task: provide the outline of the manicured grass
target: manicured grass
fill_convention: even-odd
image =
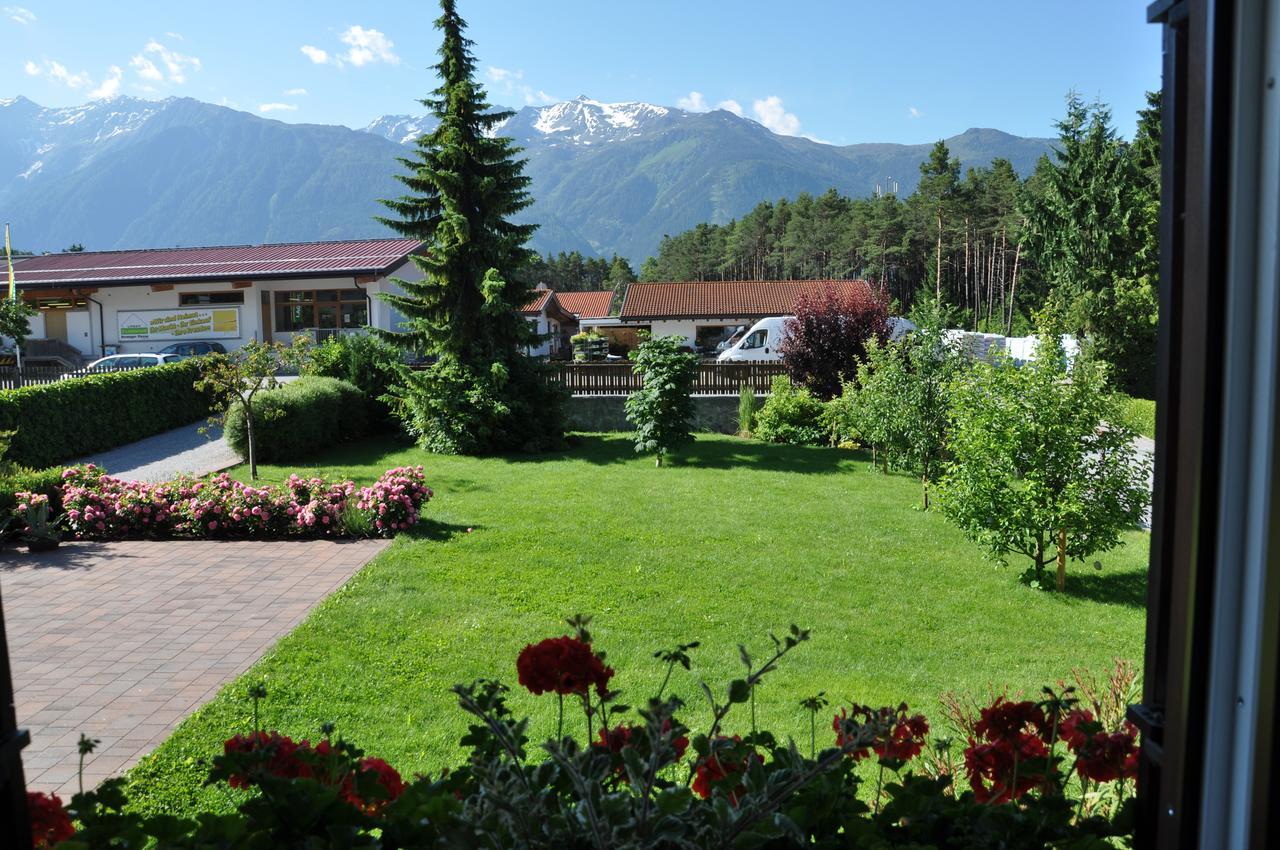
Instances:
[[[938,514],[919,512],[916,481],[875,473],[863,454],[831,449],[777,446],[705,435],[662,470],[635,454],[626,435],[587,435],[565,453],[530,458],[456,459],[370,441],[332,452],[318,471],[369,482],[390,465],[423,463],[436,494],[424,526],[400,538],[255,666],[185,723],[132,773],[132,792],[141,809],[190,812],[195,804],[223,809],[230,803],[223,789],[202,789],[203,761],[219,751],[225,737],[250,728],[249,681],[266,681],[263,722],[290,734],[317,738],[321,722],[334,721],[340,733],[409,774],[457,763],[466,722],[449,690],[452,683],[496,676],[515,686],[514,658],[526,643],[564,632],[563,617],[591,613],[597,646],[607,651],[625,702],[641,705],[662,677],[653,650],[697,639],[692,674],[677,673],[675,688],[688,702],[684,720],[698,730],[709,716],[697,683],[703,678],[719,691],[738,672],[737,643],[764,655],[769,632],[795,623],[813,629],[813,637],[768,678],[758,695],[761,724],[807,741],[808,721],[796,702],[821,690],[835,702],[908,703],[937,717],[937,694],[948,689],[984,694],[989,682],[1034,694],[1078,665],[1101,671],[1116,657],[1141,660],[1147,534],[1131,532],[1126,546],[1100,557],[1103,571],[1073,564],[1067,595],[1027,589],[1016,580],[1022,564],[997,569]],[[516,686],[510,700],[517,713],[530,712],[535,740],[554,732],[555,699],[533,697]],[[296,468],[266,467],[267,478],[280,479]],[[748,721],[745,710],[729,721],[739,732]]]

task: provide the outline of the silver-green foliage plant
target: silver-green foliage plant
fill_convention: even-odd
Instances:
[[[697,355],[683,351],[684,338],[676,336],[647,337],[630,355],[635,371],[643,380],[643,386],[628,397],[625,404],[627,418],[636,426],[635,440],[637,453],[655,452],[657,466],[661,466],[664,458],[669,451],[691,440],[693,412],[692,388],[696,375]]]
[[[1053,323],[1043,323],[1036,359],[1019,368],[1007,359],[975,365],[968,378],[956,385],[950,419],[950,464],[938,490],[943,510],[969,538],[982,545],[1001,563],[1011,552],[1031,559],[1035,582],[1043,584],[1046,565],[1057,558],[1057,590],[1064,590],[1066,559],[1082,559],[1120,544],[1122,532],[1140,522],[1149,503],[1149,462],[1138,455],[1132,430],[1120,424],[1118,408],[1106,383],[1106,365],[1085,353],[1068,366]]]

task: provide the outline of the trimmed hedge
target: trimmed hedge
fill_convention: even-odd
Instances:
[[[12,513],[17,504],[16,492],[32,492],[49,496],[49,515],[51,519],[60,515],[62,510],[62,466],[39,470],[21,469],[0,472],[0,518]]]
[[[0,391],[0,430],[17,430],[6,459],[20,466],[45,467],[109,449],[200,420],[209,414],[209,396],[193,388],[201,366],[196,359],[177,363],[122,372],[86,376],[47,384]]]
[[[362,437],[368,430],[366,395],[354,385],[334,378],[305,376],[274,389],[258,393],[253,400],[255,415],[255,444],[258,463],[291,461],[326,449],[329,445]],[[224,431],[228,444],[247,459],[247,442],[242,407],[237,403],[229,413]]]

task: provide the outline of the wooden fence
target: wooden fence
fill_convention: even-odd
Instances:
[[[626,395],[642,387],[642,379],[633,371],[631,363],[553,363],[550,367],[550,380],[570,391],[572,395]],[[783,366],[773,363],[700,363],[694,384],[693,395],[737,395],[744,384],[758,394],[768,394],[774,376],[784,374]]]
[[[51,384],[64,379],[124,370],[118,369],[91,370],[86,368],[72,369],[64,365],[23,365],[20,376],[17,368],[11,365],[0,367],[0,390],[16,388],[22,386]]]

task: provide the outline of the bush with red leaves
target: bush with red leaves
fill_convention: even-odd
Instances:
[[[785,335],[779,348],[783,356],[783,364],[792,381],[808,388],[823,401],[840,395],[843,382],[854,378],[859,364],[866,358],[867,342],[874,339],[884,343],[889,333],[887,302],[868,287],[861,285],[842,288],[830,285],[814,293],[802,295],[796,305],[794,318],[787,322]]]

